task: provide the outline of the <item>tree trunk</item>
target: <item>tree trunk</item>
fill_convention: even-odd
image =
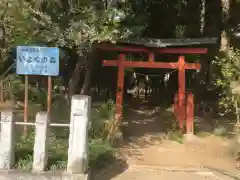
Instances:
[[[93,42],[92,48],[92,52],[91,52],[88,54],[87,65],[85,76],[83,87],[82,86],[81,93],[83,95],[89,95],[89,89],[91,85],[92,74],[94,67],[96,57],[97,53],[96,48],[94,43]]]
[[[205,20],[206,8],[206,0],[201,0],[201,4],[200,17],[200,31],[201,35],[204,35],[205,24]]]
[[[230,0],[221,0],[222,6],[222,29],[221,33],[220,50],[227,53],[230,47],[229,30],[229,25],[228,20],[229,22],[230,6]]]
[[[94,63],[90,62],[93,60],[90,58],[87,63],[87,69],[85,75],[84,83],[81,90],[81,94],[84,95],[88,95],[88,91],[91,83],[91,78],[92,68],[92,64]]]
[[[77,92],[77,88],[80,81],[80,74],[84,67],[85,61],[83,57],[79,57],[78,61],[75,68],[73,72],[70,80],[68,86],[68,104],[70,105],[71,98],[74,94],[75,93]]]

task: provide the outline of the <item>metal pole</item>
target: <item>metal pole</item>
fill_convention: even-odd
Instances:
[[[48,76],[48,89],[47,104],[47,111],[49,118],[51,116],[52,104],[52,77],[50,76]]]
[[[24,122],[27,123],[28,119],[28,88],[29,82],[28,77],[29,76],[25,75],[25,91],[24,106]],[[28,136],[27,135],[27,127],[25,124],[24,129],[24,137]]]
[[[1,80],[0,85],[1,90],[0,88],[1,93],[0,91],[1,104],[2,103],[4,102],[4,80]]]
[[[239,98],[237,94],[234,101],[235,101],[235,104],[236,114],[237,120],[237,124],[240,124],[240,120],[239,107],[238,102]]]

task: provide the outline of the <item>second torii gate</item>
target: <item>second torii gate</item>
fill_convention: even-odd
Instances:
[[[111,44],[112,45],[101,44],[99,49],[110,51],[116,51],[120,52],[118,60],[103,60],[103,66],[117,66],[118,68],[117,93],[116,91],[116,120],[121,121],[122,115],[123,96],[124,84],[124,69],[128,67],[143,68],[157,68],[174,69],[178,69],[178,85],[179,83],[178,92],[178,117],[180,129],[183,129],[186,109],[185,104],[185,94],[186,90],[185,85],[185,70],[194,69],[199,70],[202,66],[198,63],[186,63],[184,54],[206,54],[208,50],[207,48],[160,48],[155,52],[166,54],[181,54],[178,59],[178,62],[154,62],[154,52],[146,48],[132,47],[115,46]],[[143,52],[148,53],[148,61],[126,61],[124,52]]]

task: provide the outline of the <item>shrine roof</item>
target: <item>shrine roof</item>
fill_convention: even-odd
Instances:
[[[144,38],[140,38],[132,39],[120,40],[116,42],[116,44],[121,45],[134,45],[147,47],[152,48],[158,48],[173,47],[192,46],[205,45],[209,45],[216,44],[218,39],[217,37],[206,37],[202,38],[190,38],[172,39],[162,39]]]

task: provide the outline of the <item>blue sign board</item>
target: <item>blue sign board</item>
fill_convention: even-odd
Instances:
[[[17,49],[17,56],[16,60],[17,60],[16,64],[17,66],[16,70],[17,74],[22,75],[33,75],[54,76],[58,76],[59,74],[59,49],[55,47],[47,47],[27,46],[18,46]]]

